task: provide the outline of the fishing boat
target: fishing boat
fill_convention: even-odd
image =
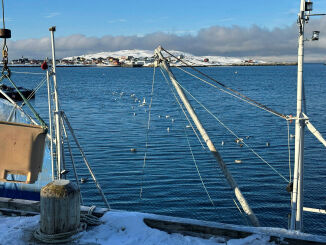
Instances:
[[[155,68],[160,67],[170,79],[178,97],[178,104],[187,111],[193,122],[188,121],[192,128],[196,127],[213,156],[216,160],[233,192],[243,212],[253,226],[240,226],[163,216],[158,215],[144,218],[144,223],[150,227],[162,230],[171,233],[178,233],[196,236],[206,237],[222,236],[228,239],[248,237],[252,234],[262,234],[270,236],[270,240],[276,243],[299,244],[326,244],[326,237],[302,233],[303,222],[302,215],[303,211],[325,214],[326,210],[303,207],[303,151],[304,147],[303,134],[306,127],[326,147],[326,142],[309,120],[308,116],[302,111],[303,103],[303,55],[304,27],[312,9],[310,1],[301,0],[299,19],[298,77],[297,98],[297,115],[293,117],[289,115],[284,115],[248,97],[194,68],[193,69],[198,72],[206,79],[213,81],[224,91],[246,102],[288,121],[295,120],[296,124],[295,145],[295,161],[293,182],[289,183],[288,189],[291,194],[291,216],[289,224],[289,230],[266,227],[261,227],[258,219],[224,161],[187,98],[187,92],[176,79],[163,52],[188,66],[188,64],[160,46],[155,51]],[[42,135],[40,143],[35,141],[35,150],[39,159],[47,160],[47,164],[38,160],[40,166],[32,167],[26,173],[20,169],[9,169],[3,168],[5,175],[1,180],[3,184],[3,190],[0,195],[4,197],[20,198],[16,196],[9,196],[3,193],[10,189],[12,193],[18,193],[27,190],[37,195],[36,202],[25,196],[21,198],[26,201],[7,199],[0,199],[0,210],[5,208],[7,212],[21,210],[25,213],[35,214],[40,212],[39,193],[41,188],[46,184],[54,180],[66,179],[67,170],[64,155],[64,145],[68,146],[75,178],[75,182],[79,189],[79,179],[71,152],[68,134],[72,137],[91,176],[102,198],[106,208],[103,212],[110,210],[110,206],[77,139],[74,131],[65,112],[60,108],[58,94],[58,87],[56,75],[55,52],[54,37],[55,27],[50,27],[53,65],[50,69],[45,71],[48,93],[49,122],[47,123],[41,118],[26,98],[22,95],[23,100],[32,113],[32,117],[28,115],[22,107],[18,106],[16,102],[9,99],[0,91],[9,101],[0,100],[7,108],[0,111],[4,116],[0,117],[2,127],[15,127],[25,133],[27,127],[31,134]],[[36,133],[27,126],[27,122],[35,125],[39,124]],[[5,70],[4,78],[9,80],[19,92],[18,88]],[[238,143],[245,144],[244,139],[235,135]],[[22,180],[16,175],[26,175]],[[0,129],[0,135],[5,131]],[[17,129],[10,132],[16,133]],[[6,162],[1,162],[4,166]]]
[[[22,98],[16,90],[15,88],[8,86],[4,84],[1,84],[0,87],[2,91],[6,93],[9,97],[15,101],[20,101],[24,100]],[[35,92],[34,94],[33,90],[27,89],[22,87],[18,87],[18,88],[23,95],[27,98],[31,99],[35,98]],[[0,93],[0,98],[7,98],[1,94]]]

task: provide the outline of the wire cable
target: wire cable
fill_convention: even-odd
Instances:
[[[224,123],[208,109],[199,101],[186,89],[179,83],[177,82],[182,89],[188,94],[203,108],[220,123],[230,134],[234,135],[237,139],[241,140],[242,143],[260,159],[266,164],[276,173],[287,182],[289,182],[289,180],[288,180],[278,171],[269,163],[263,158],[253,149],[239,137],[238,138],[237,134],[233,131]]]
[[[146,164],[148,148],[148,139],[150,127],[151,116],[151,112],[153,97],[154,92],[155,76],[155,67],[154,65],[153,74],[152,85],[151,94],[151,98],[148,113],[147,129],[146,132],[146,140],[145,151],[143,163],[142,169],[142,173],[141,184],[140,191],[139,195],[141,199],[142,197],[143,188],[144,172]]]
[[[228,90],[236,94],[244,99],[244,100],[249,101],[255,104],[260,107],[265,109],[267,111],[271,112],[276,115],[285,119],[288,118],[283,114],[279,113],[272,109],[254,100],[231,88],[218,81],[210,76],[202,72],[194,67],[189,65],[184,61],[181,59],[180,59],[168,51],[163,48],[161,49],[163,50],[171,56],[173,57],[184,64],[188,67],[194,70],[203,76],[213,81],[221,86],[227,90]]]
[[[203,187],[208,197],[208,198],[212,205],[213,206],[215,207],[215,205],[207,189],[200,172],[194,155],[192,150],[188,135],[186,131],[186,128],[184,128],[185,136],[186,137],[189,149],[191,155],[199,177]],[[171,87],[168,81],[168,80],[162,70],[161,68],[161,71],[164,77],[166,82],[167,82],[174,97],[177,103],[184,114],[187,118],[189,120],[183,107],[181,103],[177,97],[174,91]]]

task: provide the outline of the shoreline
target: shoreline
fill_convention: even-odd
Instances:
[[[194,65],[190,67],[217,67],[238,66],[296,66],[298,62],[272,62],[270,63],[242,63],[236,64],[238,63],[232,64],[222,64],[202,65]],[[150,68],[154,66],[116,66],[96,65],[63,65],[57,64],[56,67],[91,67],[112,68],[120,67],[125,68]],[[10,67],[23,67],[40,68],[40,65],[35,65],[11,64],[7,66]],[[177,66],[172,64],[171,67],[186,67],[188,66],[181,65],[177,65]],[[320,64],[318,63],[310,63],[313,64]],[[319,63],[322,64],[324,63]]]

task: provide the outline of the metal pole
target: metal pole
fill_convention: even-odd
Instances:
[[[52,175],[52,182],[55,178],[54,173],[54,167],[53,150],[53,135],[52,128],[53,130],[52,123],[52,111],[51,102],[52,98],[51,97],[50,80],[49,76],[49,72],[47,69],[46,75],[47,81],[48,99],[49,118],[49,122],[50,140],[50,151],[51,157]]]
[[[244,211],[248,216],[253,226],[260,226],[257,218],[249,206],[246,200],[242,194],[238,186],[228,169],[221,156],[210,139],[206,131],[199,120],[195,112],[189,102],[181,87],[180,87],[161,52],[162,49],[160,45],[154,52],[159,56],[161,62],[161,66],[166,70],[177,92],[185,106],[188,112],[195,124],[211,152],[217,161],[224,175],[235,194],[235,195],[238,200]]]
[[[293,185],[291,218],[291,224],[290,228],[293,230],[302,230],[302,214],[303,192],[303,168],[304,134],[304,122],[305,118],[302,114],[302,103],[303,81],[303,71],[304,49],[304,35],[305,13],[305,0],[301,0],[300,10],[298,22],[299,26],[298,51],[298,62],[297,85],[297,109],[295,127],[295,159],[294,172]]]
[[[55,53],[54,32],[56,31],[56,27],[55,26],[48,28],[51,33],[52,56],[52,70],[53,74],[52,75],[53,79],[54,91],[55,109],[54,113],[55,123],[56,143],[56,149],[57,165],[58,179],[61,179],[62,156],[61,132],[60,118],[59,105],[58,95],[57,88],[56,74]]]

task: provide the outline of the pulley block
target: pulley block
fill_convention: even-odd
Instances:
[[[0,38],[11,38],[11,30],[9,29],[0,29]]]

